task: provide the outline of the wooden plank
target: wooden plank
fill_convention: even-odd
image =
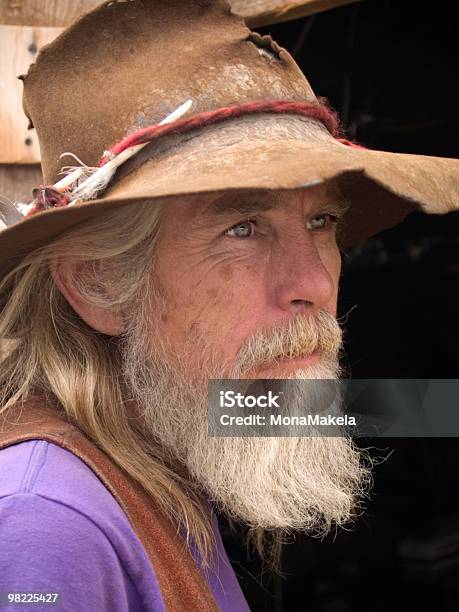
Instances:
[[[39,164],[16,165],[0,165],[0,199],[4,200],[6,199],[15,202],[29,203],[32,199],[32,189],[43,182],[41,168]]]
[[[0,23],[12,25],[66,27],[80,15],[91,10],[103,2],[99,0],[0,0]],[[295,19],[327,10],[356,1],[357,0],[230,0],[234,12],[244,17],[250,27],[258,27],[284,21]]]
[[[232,10],[245,18],[246,22],[249,27],[260,27],[277,23],[296,19],[325,11],[344,5],[352,3],[360,0],[250,0],[232,0]]]
[[[42,28],[0,25],[0,163],[37,163],[40,159],[40,154],[37,136],[34,130],[28,130],[28,121],[22,109],[22,82],[17,79],[18,75],[26,73],[30,64],[34,59],[38,50],[45,44],[49,42],[60,33],[61,28]]]
[[[42,27],[64,27],[68,25],[82,14],[86,13],[102,3],[101,0],[0,0],[0,23],[11,25],[20,25]]]

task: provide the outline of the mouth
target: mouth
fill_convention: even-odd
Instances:
[[[320,361],[321,353],[319,349],[317,349],[305,357],[289,357],[277,358],[269,362],[264,363],[262,366],[255,368],[251,371],[251,374],[256,374],[256,376],[247,376],[247,378],[270,378],[269,374],[274,373],[276,378],[282,377],[282,373],[286,376],[297,370],[304,369],[315,365]]]

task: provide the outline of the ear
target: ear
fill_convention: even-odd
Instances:
[[[55,258],[50,264],[50,271],[56,285],[65,298],[75,311],[86,324],[95,330],[101,333],[112,336],[120,335],[124,330],[124,324],[121,313],[112,311],[102,308],[87,301],[79,292],[74,281],[77,272],[84,262],[70,257]]]

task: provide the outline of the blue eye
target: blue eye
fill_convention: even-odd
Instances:
[[[325,228],[332,223],[336,223],[338,218],[328,213],[324,213],[316,216],[310,219],[307,225],[308,229],[316,230],[320,230]]]
[[[225,231],[225,235],[227,235],[239,238],[247,238],[252,236],[254,231],[254,223],[248,220],[237,224]]]

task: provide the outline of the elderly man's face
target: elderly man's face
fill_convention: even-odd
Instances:
[[[168,448],[225,513],[256,527],[321,531],[348,520],[368,476],[351,441],[343,437],[214,437],[207,434],[207,380],[213,378],[338,378],[341,331],[335,317],[341,257],[336,242],[335,216],[343,213],[343,206],[321,186],[306,190],[245,195],[238,193],[169,202],[163,209],[156,255],[151,274],[153,294],[131,318],[134,322],[122,345],[123,374],[150,436]],[[310,393],[305,385],[301,385],[303,393]]]
[[[321,185],[302,190],[276,192],[236,193],[168,203],[163,209],[155,272],[155,282],[163,299],[162,315],[155,319],[156,336],[167,340],[167,349],[171,355],[182,354],[184,346],[197,347],[186,354],[189,374],[201,369],[199,345],[213,346],[213,356],[222,366],[233,367],[241,346],[252,334],[277,327],[284,328],[296,317],[314,318],[320,310],[335,316],[341,260],[336,240],[336,220],[342,213],[342,204]],[[316,351],[311,355],[273,361],[246,373],[246,377],[287,377],[296,369],[308,367],[320,363],[321,355]]]

